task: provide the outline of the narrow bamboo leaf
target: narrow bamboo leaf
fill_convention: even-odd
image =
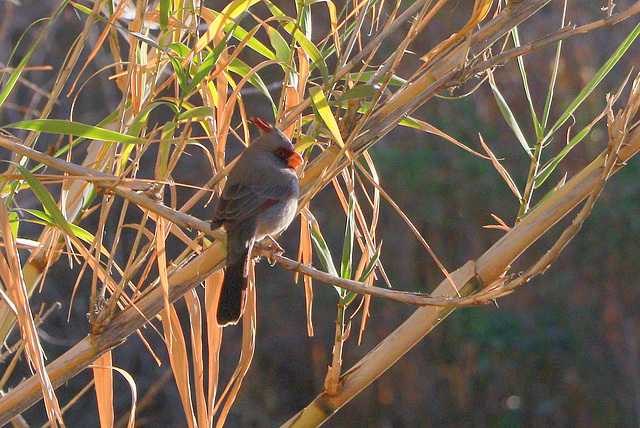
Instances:
[[[168,58],[172,64],[174,72],[175,72],[178,79],[178,83],[182,91],[185,92],[189,82],[187,70],[182,66],[182,59],[172,55],[168,55]]]
[[[503,97],[496,85],[491,83],[490,85],[497,103],[502,114],[505,120],[514,133],[516,137],[526,152],[530,157],[533,156],[531,149],[512,112],[506,101]]]
[[[309,2],[296,2],[296,8],[298,12],[299,20],[301,29],[307,39],[311,39],[312,35],[313,21],[312,22],[311,8]]]
[[[89,8],[78,3],[74,2],[70,2],[70,4],[80,12],[81,12],[87,15],[91,15],[93,13],[92,12],[91,8]]]
[[[543,146],[569,118],[582,103],[600,83],[627,51],[640,33],[640,24],[638,24],[597,72],[560,117],[549,130],[542,141]]]
[[[75,235],[84,241],[90,244],[94,242],[95,237],[87,231],[72,223],[69,224]],[[50,220],[30,219],[24,220],[20,220],[33,224],[37,224],[42,225],[48,227],[57,227],[55,223],[51,221],[49,216],[44,213],[42,214]]]
[[[171,149],[172,145],[171,140],[173,139],[176,127],[176,122],[171,121],[166,123],[162,133],[161,141],[158,146],[158,155],[156,163],[156,178],[163,180],[167,178],[166,173],[171,153]]]
[[[42,204],[44,209],[51,217],[51,222],[67,234],[71,236],[75,235],[69,223],[66,219],[49,192],[39,180],[25,168],[18,164],[14,164],[20,173],[30,186],[36,196]]]
[[[342,147],[344,143],[341,136],[338,125],[329,106],[322,90],[318,87],[311,87],[309,91],[312,100],[315,107],[322,119],[325,125],[329,130],[337,143]]]
[[[275,18],[280,20],[282,27],[290,34],[291,34],[298,43],[304,50],[311,59],[316,67],[319,69],[325,84],[329,84],[329,76],[327,67],[323,57],[313,42],[310,41],[301,30],[288,20],[286,20],[287,16],[277,7],[270,1],[265,1],[265,3]],[[286,63],[289,60],[287,56]]]
[[[160,0],[159,11],[160,9],[160,24],[163,31],[167,30],[170,14],[172,10],[173,6],[173,0]]]
[[[152,102],[139,112],[133,120],[128,130],[128,134],[134,136],[139,136],[142,132],[147,123],[150,114],[152,110],[161,105],[165,105],[171,108],[175,111],[177,111],[176,106],[171,102],[163,100]]]
[[[146,143],[144,139],[124,134],[98,127],[65,120],[49,119],[37,119],[18,122],[5,126],[11,128],[24,129],[52,133],[73,135],[91,139],[110,141],[128,144],[141,144]]]
[[[316,223],[312,223],[311,233],[311,237],[317,252],[317,254],[326,271],[331,275],[338,276],[332,257],[331,253],[325,240]]]
[[[375,72],[371,71],[361,73],[350,73],[348,78],[352,81],[364,82],[365,83],[370,81],[373,76]],[[393,75],[389,80],[389,84],[393,86],[401,86],[406,84],[407,80],[397,76]]]
[[[318,68],[322,76],[324,84],[329,86],[329,75],[327,67],[323,57],[314,44],[297,28],[293,24],[289,23],[282,26],[289,31],[304,50]]]
[[[217,13],[215,18],[206,31],[196,43],[193,49],[194,53],[200,52],[206,46],[217,36],[221,29],[225,29],[228,24],[243,14],[252,6],[261,0],[234,0],[225,7],[221,13]],[[208,13],[212,12],[211,10],[205,8]]]
[[[129,35],[140,40],[141,41],[161,51],[166,53],[167,52],[165,48],[161,46],[153,39],[141,33],[133,31],[128,30],[123,28]],[[117,28],[121,28],[123,27],[119,27]]]
[[[517,59],[522,79],[526,97],[529,105],[530,112],[536,135],[538,139],[542,138],[543,131],[537,117],[531,94],[525,67],[524,60],[523,56],[518,56]],[[518,28],[514,27],[512,31],[512,36],[514,41],[514,45],[517,47],[521,46],[519,37]]]
[[[305,136],[299,135],[296,141],[295,147],[297,152],[301,153],[303,152],[310,147],[314,146],[316,143],[315,137],[311,136]]]
[[[374,271],[376,267],[380,257],[381,251],[381,244],[380,244],[370,260],[363,271],[361,275],[358,279],[359,282],[365,282]]]
[[[377,94],[380,88],[380,85],[358,85],[342,93],[335,102],[335,104],[341,103],[348,100],[365,98],[372,97]]]
[[[229,30],[224,33],[224,37],[220,40],[198,68],[186,90],[185,91],[186,94],[190,94],[204,78],[208,77],[212,70],[217,64],[222,53],[227,47],[228,42],[239,25],[239,21],[229,23],[233,24]],[[255,34],[256,28],[253,33]]]
[[[16,212],[9,212],[9,217],[10,225],[14,238],[17,238],[18,236],[19,227],[20,223],[19,218]]]
[[[262,92],[267,98],[271,103],[273,108],[277,109],[274,101],[266,85],[262,79],[257,73],[253,73],[248,80],[251,84]],[[229,66],[229,70],[234,72],[244,77],[252,71],[252,68],[241,60],[236,57]]]
[[[190,53],[191,49],[184,44],[179,42],[175,42],[168,45],[167,49],[172,51],[179,55],[180,58],[183,59],[187,57]]]
[[[14,88],[23,71],[29,57],[32,51],[30,51],[27,56],[25,56],[18,66],[11,74],[6,84],[0,92],[0,106],[2,106]]]
[[[570,140],[570,141],[556,156],[545,165],[535,178],[534,183],[535,188],[536,188],[543,184],[559,164],[574,147],[587,136],[594,124],[593,123],[584,128]]]
[[[201,106],[191,108],[177,116],[177,121],[185,120],[191,118],[191,119],[196,118],[205,118],[213,116],[213,110],[211,107]]]
[[[233,33],[233,38],[239,41],[243,41],[248,39],[247,46],[254,50],[256,52],[272,60],[276,59],[276,55],[265,45],[256,38],[251,36],[249,36],[249,32],[240,26],[238,26]],[[229,31],[233,23],[230,23],[225,26],[225,31]]]
[[[63,146],[55,153],[54,157],[58,157],[68,152],[72,148],[76,146],[86,140],[85,138],[81,137],[77,137],[71,141],[71,143]],[[117,118],[119,113],[118,109],[115,110],[96,125],[96,126],[100,128],[107,125]],[[32,170],[32,172],[40,168],[41,164]],[[131,106],[129,101],[126,105],[127,107]]]
[[[19,64],[11,74],[5,85],[0,92],[0,106],[2,106],[14,88],[23,71],[32,55],[35,50],[39,45],[38,43],[34,43],[33,45],[25,55],[22,59]],[[12,53],[12,57],[15,52],[27,31],[21,36]],[[44,20],[44,18],[38,20],[29,26],[29,28]]]
[[[562,49],[563,40],[559,40],[557,45],[556,52],[553,64],[553,67],[546,99],[541,121],[541,128],[544,130],[547,126],[556,85]],[[566,20],[567,0],[563,0],[563,10],[560,28],[564,27]]]
[[[523,220],[528,214],[532,212],[538,207],[541,205],[553,195],[566,181],[566,173],[565,176],[561,182],[552,189],[543,197],[531,208],[525,214],[520,220]]]
[[[132,31],[126,27],[118,25],[111,21],[98,14],[93,16],[100,21],[105,24],[113,27],[129,35],[138,39],[163,52],[166,52],[165,48],[161,46],[154,40],[143,34],[138,32]],[[86,7],[73,2],[70,3],[79,11],[88,15],[92,15],[93,11]]]
[[[271,27],[267,27],[267,34],[269,38],[271,45],[274,49],[276,58],[283,62],[285,64],[289,61],[290,55],[290,46],[282,36],[275,28]]]
[[[355,202],[353,193],[350,193],[347,217],[343,247],[341,266],[341,277],[347,279],[351,279],[352,268],[353,250],[355,231],[355,219],[354,212]]]

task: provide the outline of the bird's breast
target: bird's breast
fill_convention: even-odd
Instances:
[[[287,228],[292,221],[296,212],[298,199],[296,194],[291,196],[266,209],[261,213],[258,216],[256,220],[257,228],[256,240],[259,241],[267,235],[273,235]]]

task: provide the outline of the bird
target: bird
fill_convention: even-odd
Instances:
[[[269,123],[259,118],[251,118],[253,122],[261,132],[260,136],[241,153],[236,163],[230,171],[224,188],[215,205],[211,226],[214,231],[222,226],[226,230],[227,238],[226,268],[218,305],[216,318],[219,327],[237,323],[242,316],[246,299],[247,280],[250,256],[254,243],[286,229],[295,217],[298,203],[299,185],[295,169],[304,163],[302,157],[297,153],[288,137],[281,131]]]

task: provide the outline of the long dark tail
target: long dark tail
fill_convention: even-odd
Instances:
[[[227,266],[222,287],[217,313],[217,321],[220,326],[224,326],[230,324],[236,324],[243,313],[246,297],[247,279],[244,275],[245,266],[248,250],[246,250],[242,258],[234,262]]]
[[[244,308],[246,299],[247,279],[245,269],[249,252],[251,251],[254,231],[250,228],[242,227],[233,228],[227,232],[227,265],[217,311],[217,319],[218,325],[223,326],[230,324],[236,324],[244,312]]]

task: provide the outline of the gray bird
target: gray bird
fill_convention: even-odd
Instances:
[[[226,270],[217,311],[217,321],[220,326],[237,323],[243,312],[246,296],[248,269],[251,251],[255,242],[286,229],[292,221],[296,213],[299,191],[298,179],[294,169],[303,163],[302,157],[294,151],[292,143],[282,132],[263,120],[256,118],[251,119],[263,134],[241,153],[237,162],[229,173],[225,187],[215,206],[212,223],[212,230],[223,226],[227,233],[227,247]]]

